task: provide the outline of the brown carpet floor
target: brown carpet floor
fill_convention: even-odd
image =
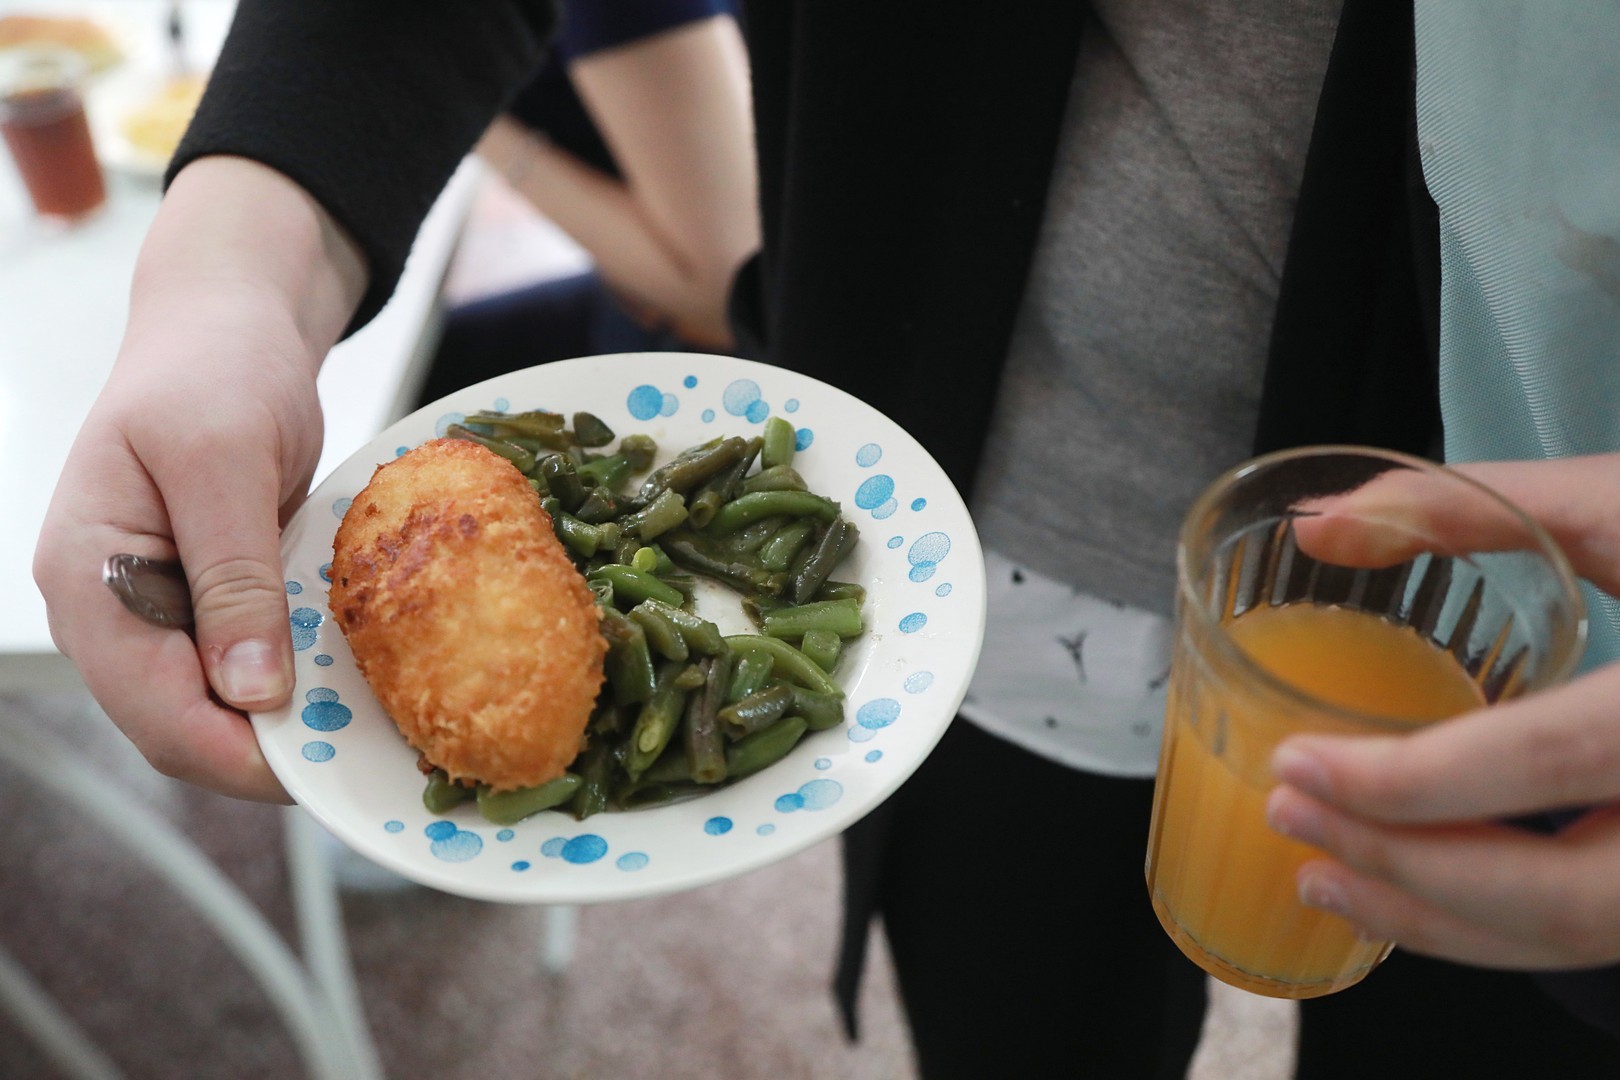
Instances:
[[[366,1016],[389,1077],[441,1080],[665,1078],[909,1080],[916,1074],[881,940],[863,994],[863,1041],[844,1042],[827,989],[836,932],[839,868],[835,843],[827,843],[737,880],[674,896],[581,909],[572,961],[559,976],[541,968],[544,911],[461,899],[419,888],[343,894],[343,913]],[[9,952],[129,1078],[285,1078],[305,1075],[295,1044],[259,984],[170,888],[102,830],[0,760],[0,947]],[[45,728],[79,749],[122,788],[184,830],[290,941],[294,935],[281,810],[222,799],[158,777],[80,694],[0,699],[0,723]],[[1235,992],[1218,993],[1193,1080],[1278,1080],[1290,1070],[1292,1013],[1286,1006]],[[61,1076],[10,1016],[0,1009],[0,1078]]]

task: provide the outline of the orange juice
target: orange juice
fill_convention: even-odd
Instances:
[[[1154,806],[1154,840],[1147,859],[1153,905],[1167,931],[1189,957],[1221,980],[1253,992],[1280,997],[1316,997],[1355,983],[1386,955],[1389,943],[1361,941],[1346,921],[1298,903],[1294,873],[1315,849],[1277,835],[1265,823],[1265,804],[1272,785],[1267,762],[1277,743],[1297,728],[1297,714],[1310,711],[1309,703],[1269,689],[1212,678],[1205,658],[1187,640],[1179,641]],[[1260,666],[1318,702],[1372,716],[1418,724],[1456,715],[1483,705],[1482,692],[1452,656],[1406,628],[1354,609],[1300,603],[1252,610],[1220,628]]]

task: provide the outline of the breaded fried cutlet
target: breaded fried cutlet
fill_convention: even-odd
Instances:
[[[592,594],[560,544],[535,492],[512,463],[473,442],[439,438],[380,466],[349,507],[334,538],[330,607],[373,693],[412,746],[454,780],[476,781],[500,791],[537,785],[559,777],[581,749],[584,731],[603,680],[604,643]]]

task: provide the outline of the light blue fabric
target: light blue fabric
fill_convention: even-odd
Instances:
[[[1441,297],[1440,383],[1447,461],[1549,458],[1620,450],[1620,4],[1599,0],[1416,0],[1417,123],[1425,180],[1440,210]],[[1586,588],[1591,627],[1585,668],[1620,658],[1620,601]]]

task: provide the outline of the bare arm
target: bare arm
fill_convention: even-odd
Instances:
[[[726,293],[735,269],[759,244],[756,179],[746,54],[734,19],[718,16],[582,58],[571,66],[570,75],[622,171],[623,180],[601,173],[505,118],[494,123],[479,144],[479,151],[515,188],[588,250],[605,280],[636,303],[652,307],[688,339],[720,347],[732,341],[725,319]]]

